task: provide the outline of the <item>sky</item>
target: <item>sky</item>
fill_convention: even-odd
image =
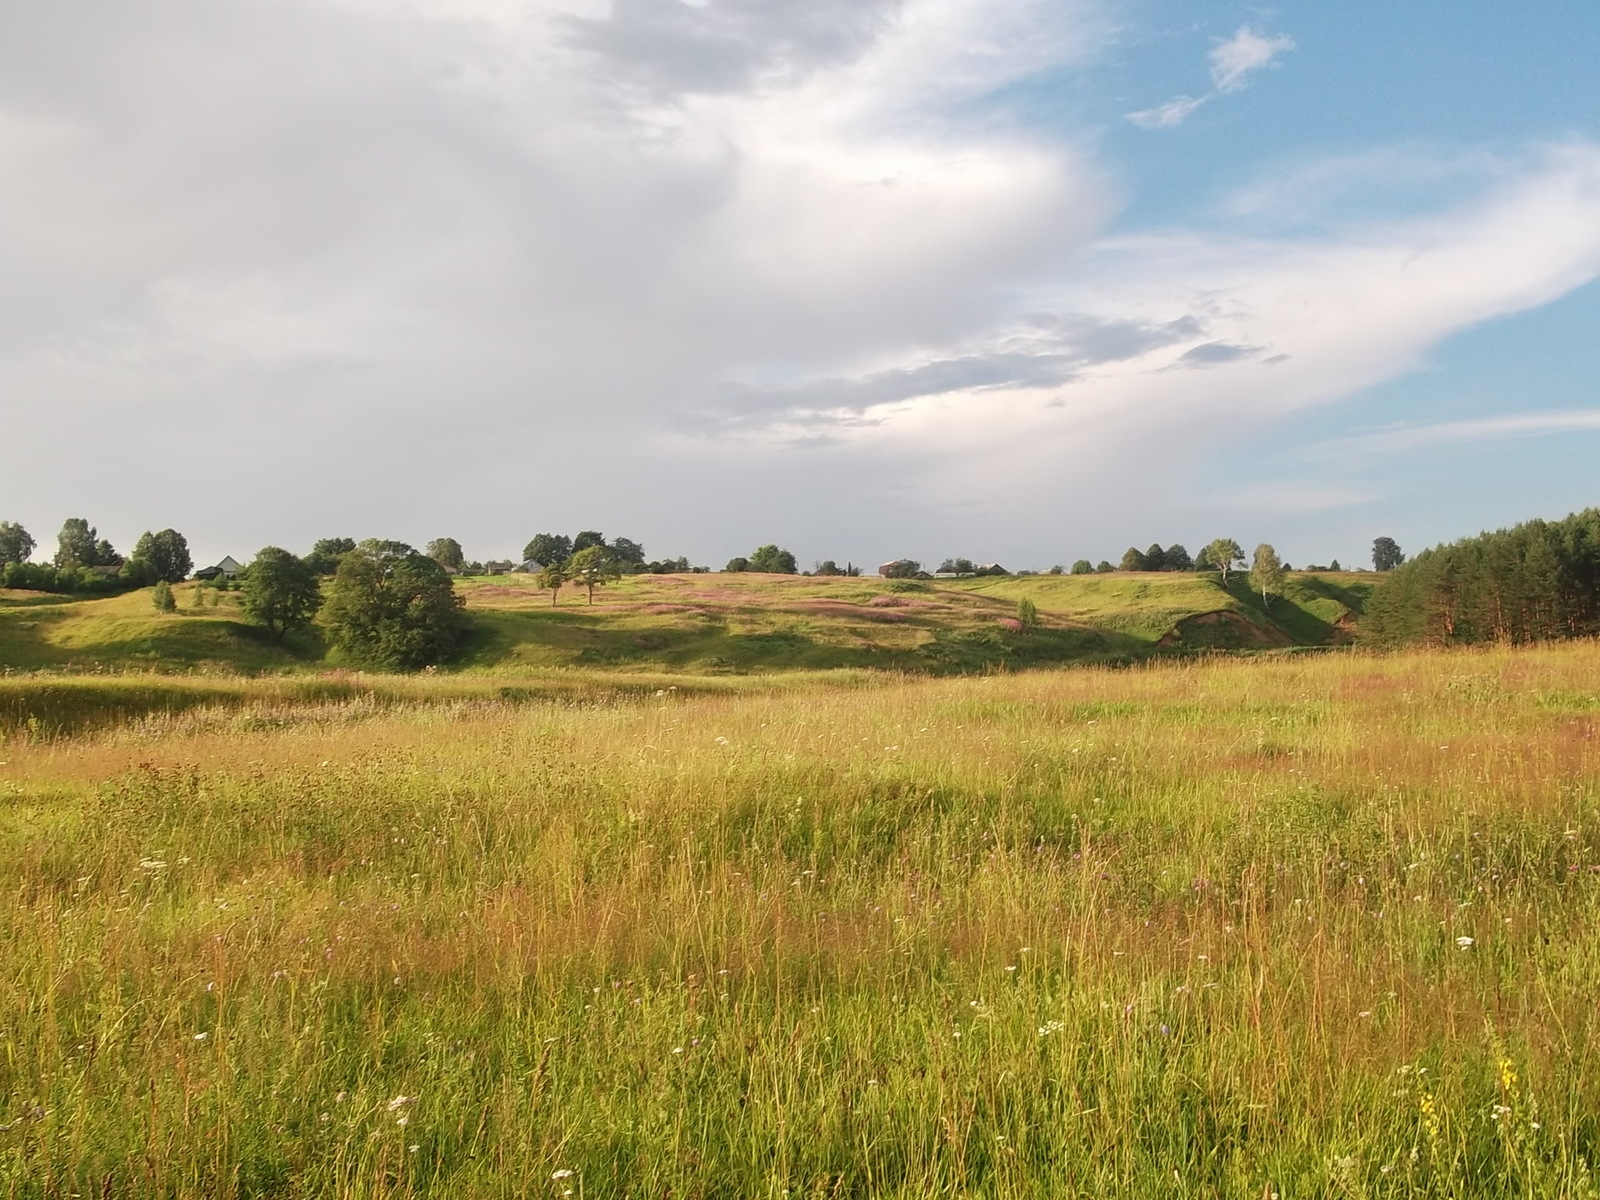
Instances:
[[[81,515],[126,552],[144,529],[179,528],[200,562],[334,536],[460,540],[470,558],[516,557],[533,533],[595,529],[712,566],[773,541],[810,563],[963,556],[1019,569],[1118,558],[1128,545],[1271,542],[1289,563],[1368,563],[1373,538],[1392,535],[1407,550],[1600,503],[1600,9],[1590,0],[1547,0],[1537,8],[1440,0],[1245,5],[1192,0],[31,0],[0,5],[0,520],[22,521],[49,555],[62,520]]]

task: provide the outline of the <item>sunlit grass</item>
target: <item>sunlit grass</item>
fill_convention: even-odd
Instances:
[[[489,681],[430,676],[310,694],[281,681],[229,681],[235,692],[62,735],[13,723],[0,749],[0,880],[11,899],[0,926],[0,1174],[15,1195],[640,1196],[1539,1196],[1588,1194],[1600,1111],[1595,1045],[1600,913],[1600,648],[1588,644],[1520,652],[1299,659],[941,680],[827,676],[508,697]]]

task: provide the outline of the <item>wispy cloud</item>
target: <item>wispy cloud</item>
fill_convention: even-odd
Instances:
[[[1467,445],[1567,433],[1600,431],[1600,409],[1541,412],[1418,424],[1395,425],[1364,434],[1327,441],[1309,448],[1306,455],[1318,458],[1366,458],[1379,455],[1411,453],[1420,450],[1453,445]]]
[[[1214,91],[1199,97],[1183,95],[1155,107],[1125,114],[1131,123],[1145,129],[1169,129],[1179,126],[1204,105],[1221,96],[1243,90],[1250,75],[1270,65],[1281,54],[1295,48],[1296,44],[1292,37],[1282,34],[1267,35],[1245,24],[1231,37],[1215,45],[1209,56]]]
[[[1180,96],[1156,107],[1126,114],[1128,120],[1139,127],[1149,129],[1165,129],[1179,126],[1212,97],[1198,97]]]
[[[1245,24],[1230,38],[1214,47],[1209,57],[1213,82],[1219,93],[1235,92],[1242,89],[1248,76],[1270,65],[1280,54],[1294,49],[1297,45],[1292,37],[1283,34],[1267,35]]]

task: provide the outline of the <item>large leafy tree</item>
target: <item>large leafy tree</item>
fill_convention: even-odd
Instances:
[[[254,620],[264,625],[280,640],[290,630],[308,624],[321,606],[322,598],[319,579],[310,563],[279,547],[267,546],[258,553],[245,576],[242,599],[245,613]]]
[[[1220,571],[1225,586],[1230,573],[1236,565],[1243,562],[1243,552],[1237,541],[1231,538],[1218,538],[1209,543],[1202,553],[1210,568]]]
[[[55,566],[60,569],[107,566],[119,566],[122,560],[108,540],[100,539],[96,530],[84,518],[67,518],[58,535],[58,548],[54,561]]]
[[[1402,565],[1405,561],[1405,555],[1395,540],[1387,535],[1374,540],[1372,551],[1372,559],[1375,570],[1382,572],[1390,571]]]
[[[1252,589],[1261,593],[1264,608],[1269,608],[1271,596],[1282,594],[1287,571],[1273,546],[1264,543],[1258,545],[1255,549],[1250,572],[1250,582]]]
[[[346,537],[335,537],[318,540],[303,561],[319,576],[333,575],[336,571],[339,563],[343,556],[355,550],[356,546],[354,539]]]
[[[605,549],[608,544],[602,532],[591,530],[580,531],[573,539],[572,546],[574,553],[594,547]]]
[[[1147,555],[1131,545],[1125,552],[1121,560],[1119,569],[1123,571],[1143,571],[1149,569]]]
[[[12,563],[22,563],[28,561],[36,547],[36,542],[24,527],[14,522],[0,522],[0,566]]]
[[[1165,568],[1170,571],[1188,571],[1194,569],[1194,564],[1186,548],[1181,544],[1174,544],[1167,547],[1164,552]]]
[[[573,553],[572,539],[563,534],[541,533],[534,536],[525,547],[523,553],[524,561],[536,562],[545,567],[552,566],[562,566]]]
[[[642,568],[646,561],[644,547],[639,543],[624,537],[615,537],[609,545],[610,557],[624,571],[636,571]]]
[[[424,553],[445,568],[456,571],[460,571],[465,561],[463,549],[456,539],[446,537],[432,540],[428,544]]]
[[[455,594],[451,578],[439,564],[404,543],[369,539],[341,558],[323,610],[330,641],[350,660],[380,669],[413,669],[442,662],[456,649],[466,626],[462,600]]]
[[[760,547],[749,556],[749,568],[752,571],[795,575],[799,571],[795,554],[772,543]]]
[[[565,565],[564,574],[573,584],[587,589],[588,603],[592,605],[595,588],[619,578],[620,569],[604,545],[592,545],[575,552]]]
[[[155,533],[147,531],[140,537],[130,558],[130,566],[134,566],[147,582],[164,581],[170,583],[179,582],[188,576],[193,565],[187,542],[183,535],[170,528]]]

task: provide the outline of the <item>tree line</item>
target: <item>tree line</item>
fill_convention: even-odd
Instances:
[[[1361,626],[1364,637],[1375,645],[1517,643],[1600,635],[1600,509],[1590,508],[1559,521],[1535,520],[1439,546],[1395,567],[1384,586],[1370,600]]]

